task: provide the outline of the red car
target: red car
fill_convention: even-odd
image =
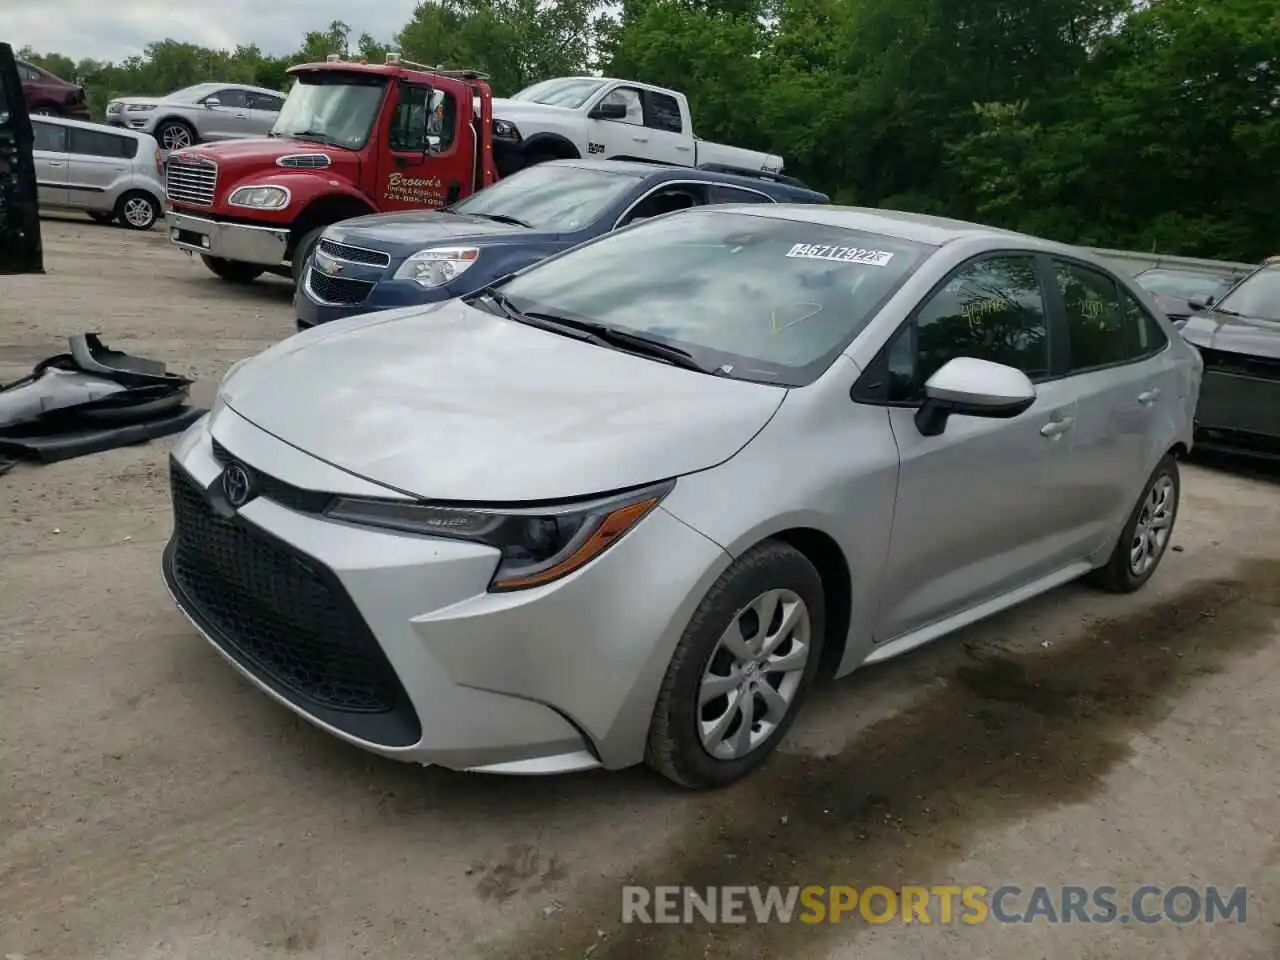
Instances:
[[[83,86],[67,82],[47,71],[22,60],[16,60],[16,65],[28,110],[32,115],[50,115],[89,120],[90,116]]]

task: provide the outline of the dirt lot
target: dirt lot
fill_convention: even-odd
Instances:
[[[319,734],[243,683],[192,631],[166,598],[156,567],[169,528],[163,442],[43,468],[19,467],[0,483],[0,957],[162,960],[533,957],[654,958],[903,958],[1276,960],[1280,953],[1280,493],[1275,478],[1188,465],[1175,551],[1142,595],[1118,599],[1072,586],[956,638],[818,691],[783,752],[752,781],[713,796],[687,796],[642,772],[512,782],[381,762]],[[227,365],[292,332],[288,289],[273,280],[235,291],[168,246],[160,230],[145,237],[68,219],[45,222],[48,276],[0,280],[0,382],[17,377],[82,329],[201,378],[196,397],[204,402]],[[1247,922],[1212,925],[953,925],[619,926],[621,882],[649,884],[1048,884],[1248,887]]]

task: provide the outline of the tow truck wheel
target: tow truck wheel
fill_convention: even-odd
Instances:
[[[325,228],[325,226],[314,228],[303,235],[298,242],[291,261],[291,273],[296,288],[301,285],[304,272],[313,250]]]
[[[263,268],[254,264],[205,255],[201,255],[201,259],[210,271],[220,278],[228,282],[238,284],[246,284],[253,281],[265,272]]]

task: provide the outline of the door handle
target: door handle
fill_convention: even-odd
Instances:
[[[1060,419],[1052,420],[1041,427],[1040,432],[1043,437],[1054,439],[1066,433],[1074,427],[1075,417],[1064,417]]]
[[[690,152],[693,147],[685,145],[677,146],[677,150],[681,152]]]
[[[639,143],[647,143],[649,139],[648,137],[634,136],[632,141]]]
[[[1156,388],[1140,393],[1137,399],[1139,403],[1145,406],[1153,403],[1161,396],[1161,390]]]
[[[64,162],[62,161],[45,161],[49,167],[64,167]]]
[[[245,113],[236,113],[233,117],[240,119],[247,119],[249,114]]]

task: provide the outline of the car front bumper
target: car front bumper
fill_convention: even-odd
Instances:
[[[170,210],[165,215],[171,242],[180,248],[192,252],[234,261],[257,264],[268,267],[277,267],[286,264],[290,233],[288,229],[229,223]]]
[[[296,292],[294,302],[297,329],[302,330],[351,316],[412,306],[426,305],[450,299],[460,294],[448,286],[429,289],[409,280],[322,277],[314,266],[310,264]]]
[[[176,603],[213,646],[257,686],[313,723],[348,742],[394,759],[482,772],[536,774],[628,766],[641,760],[655,698],[677,641],[701,596],[730,561],[725,551],[659,507],[595,562],[550,585],[512,593],[487,593],[498,554],[486,546],[358,527],[327,520],[308,504],[306,490],[385,497],[395,494],[291,448],[224,407],[190,428],[172,452],[175,532],[162,561],[165,581]],[[234,513],[218,493],[225,464],[235,459],[257,473],[263,492]]]

